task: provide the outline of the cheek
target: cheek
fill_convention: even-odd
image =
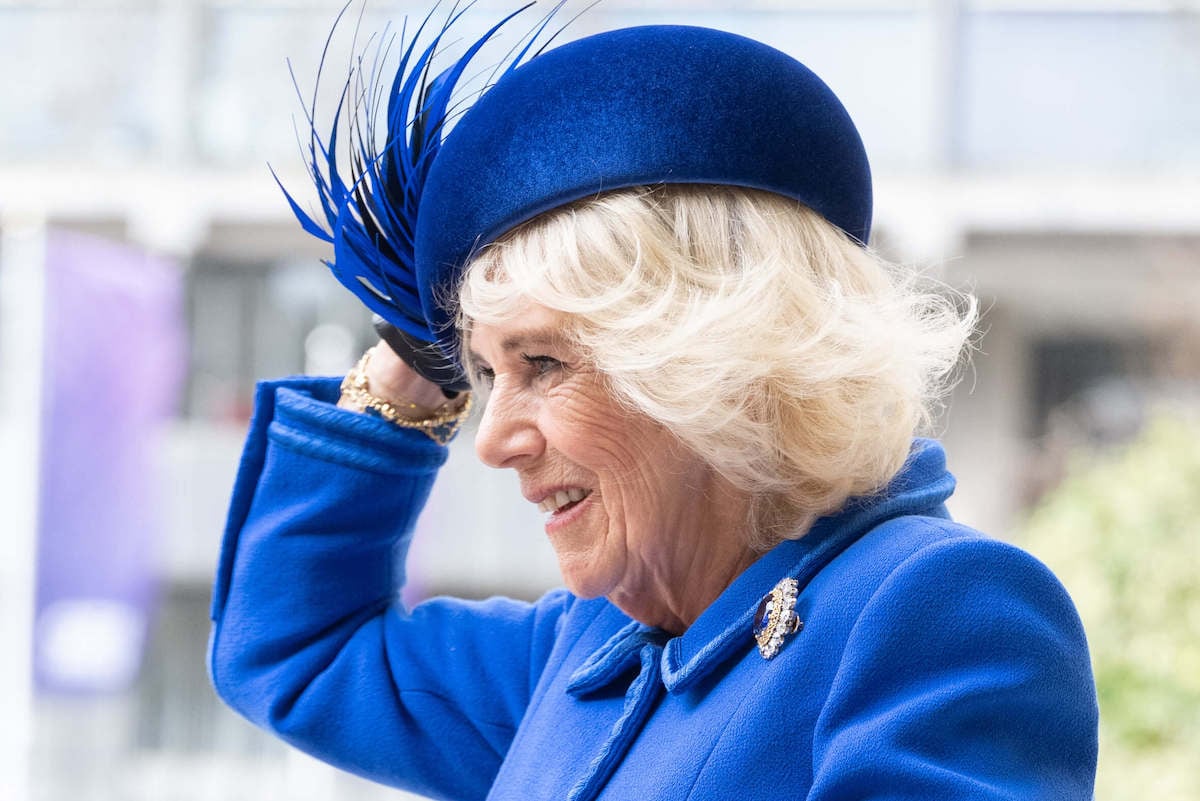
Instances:
[[[546,407],[547,417],[543,428],[548,439],[559,452],[578,464],[597,472],[611,472],[613,477],[618,477],[629,471],[634,471],[650,457],[648,445],[655,440],[655,427],[648,421],[633,414],[606,398],[597,398],[582,392],[564,389],[551,395]]]

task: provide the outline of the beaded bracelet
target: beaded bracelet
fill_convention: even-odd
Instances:
[[[469,414],[472,407],[471,393],[465,393],[437,408],[433,415],[419,418],[408,417],[401,412],[397,405],[376,396],[370,392],[366,372],[371,353],[369,349],[346,375],[341,385],[341,396],[361,411],[371,410],[384,419],[400,427],[420,430],[440,445],[445,445],[454,437]],[[406,403],[409,409],[415,410],[425,408],[413,403]]]

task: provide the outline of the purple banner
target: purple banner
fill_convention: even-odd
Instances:
[[[126,246],[75,233],[52,232],[47,241],[42,454],[34,660],[35,680],[40,691],[97,692],[122,690],[136,678],[157,590],[160,545],[164,534],[161,499],[163,424],[175,413],[185,365],[182,272],[177,265]]]

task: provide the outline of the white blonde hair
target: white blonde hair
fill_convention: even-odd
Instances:
[[[933,407],[947,389],[978,315],[974,298],[921,288],[915,275],[890,265],[798,202],[771,193],[726,186],[668,185],[616,191],[545,213],[486,248],[469,265],[460,289],[460,323],[465,341],[473,320],[493,324],[512,318],[530,301],[564,313],[571,342],[605,376],[617,400],[663,425],[751,500],[748,542],[764,549],[784,538],[801,536],[816,517],[835,511],[851,497],[877,492],[904,466],[915,431],[930,422]]]

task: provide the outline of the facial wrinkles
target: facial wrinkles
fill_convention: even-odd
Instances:
[[[548,396],[548,403],[558,405],[555,413],[547,416],[546,427],[551,440],[575,446],[574,456],[583,463],[605,465],[602,482],[609,484],[608,493],[636,499],[640,496],[650,500],[661,488],[661,483],[666,477],[645,469],[662,455],[654,445],[657,427],[651,422],[626,411],[615,403],[596,403],[596,397],[606,392],[591,375],[585,382],[568,380],[554,389]],[[580,387],[581,382],[591,386]]]
[[[552,337],[543,351],[531,345],[535,337],[544,337],[545,326],[528,325],[538,314],[523,318],[524,327],[516,333],[493,325],[478,342],[483,364],[494,371],[494,390],[481,433],[493,464],[518,469],[526,495],[534,497],[546,490],[586,489],[593,497],[576,522],[549,531],[565,578],[574,591],[589,597],[603,594],[636,619],[681,632],[744,566],[741,553],[732,553],[728,539],[736,537],[737,500],[725,497],[713,472],[662,427],[615,400],[603,376]],[[529,358],[545,354],[565,363],[546,372],[531,368]]]
[[[620,596],[636,596],[635,603],[644,604],[649,599],[661,599],[660,606],[682,606],[671,602],[673,596],[686,594],[696,581],[689,568],[697,558],[697,538],[708,476],[694,459],[685,458],[682,445],[667,437],[655,423],[612,406],[608,416],[594,414],[595,405],[580,404],[584,414],[573,414],[569,403],[561,420],[583,441],[595,443],[595,453],[582,454],[589,463],[601,463],[609,466],[599,477],[599,491],[609,517],[609,537],[621,538],[621,550],[629,557],[623,567],[622,581],[613,589]]]
[[[590,473],[588,485],[608,520],[598,539],[574,540],[563,534],[556,545],[565,556],[565,569],[571,569],[575,562],[609,560],[608,582],[617,586],[626,583],[642,584],[644,567],[640,562],[651,555],[647,547],[649,517],[661,506],[655,502],[661,490],[655,485],[659,477],[645,469],[656,456],[648,445],[651,423],[627,412],[611,400],[601,380],[594,374],[570,375],[547,393],[543,426],[549,440],[564,449],[548,453],[547,462],[563,461],[566,473],[574,474],[572,468],[581,465]],[[613,586],[594,587],[608,593]]]

